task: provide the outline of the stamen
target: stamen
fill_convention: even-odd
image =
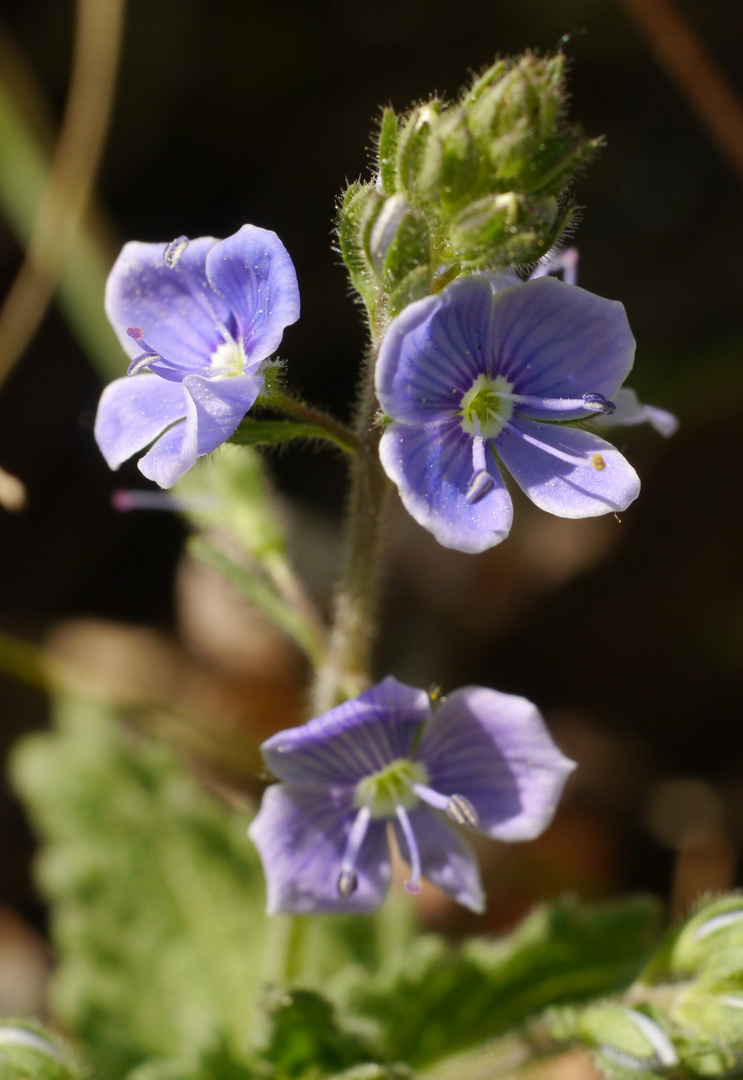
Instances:
[[[410,894],[417,895],[420,891],[421,864],[419,851],[411,823],[407,812],[404,807],[397,805],[396,811],[408,848],[411,873],[409,880],[405,882],[405,888]]]
[[[530,444],[558,459],[572,465],[585,468],[590,467],[596,468],[596,465],[589,459],[581,458],[558,449],[549,444],[545,443],[508,422],[506,426],[511,430],[514,435],[523,439]],[[606,468],[606,462],[602,463]]]
[[[163,256],[164,262],[169,269],[174,269],[185,251],[189,244],[189,238],[185,236],[180,236],[166,246]]]
[[[559,412],[573,411],[579,409],[610,415],[614,413],[617,406],[599,393],[584,394],[581,398],[547,398],[536,395],[524,395],[498,392],[493,395],[514,404],[525,405],[529,407]]]
[[[471,801],[461,794],[454,794],[450,796],[446,796],[423,784],[413,784],[413,791],[422,801],[435,808],[444,812],[450,819],[458,824],[477,828],[479,821],[479,816]]]
[[[446,808],[447,816],[456,823],[460,825],[467,825],[473,828],[477,827],[479,823],[479,816],[472,803],[465,797],[458,794],[453,794],[449,799]]]
[[[152,362],[159,361],[167,363],[159,354],[152,352],[145,352],[136,357],[130,364],[127,369],[127,376],[134,376],[150,365]]]
[[[358,877],[355,868],[362,845],[366,835],[371,817],[371,809],[365,805],[358,812],[349,832],[341,862],[341,869],[337,883],[337,889],[340,896],[344,899],[348,899],[356,890],[358,886]]]
[[[219,496],[205,493],[200,495],[176,496],[166,492],[141,490],[117,489],[112,493],[111,502],[113,508],[120,512],[127,512],[135,510],[148,510],[174,512],[207,512],[216,510],[219,505]]]
[[[338,878],[337,889],[340,896],[344,899],[350,898],[357,889],[358,885],[358,876],[353,870],[342,870]]]
[[[477,435],[473,438],[472,449],[473,471],[465,496],[465,501],[471,505],[478,501],[494,487],[494,481],[486,467],[486,456],[484,440],[481,435]]]

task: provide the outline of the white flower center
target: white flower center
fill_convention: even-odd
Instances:
[[[504,376],[498,376],[493,379],[481,373],[475,380],[471,388],[461,399],[460,411],[462,428],[468,434],[474,437],[479,435],[484,439],[491,439],[497,436],[513,415],[514,403],[512,392],[514,386]]]
[[[248,361],[242,344],[230,338],[220,344],[210,357],[210,367],[213,373],[219,377],[225,377],[243,374],[243,367]]]
[[[355,787],[354,805],[359,808],[368,807],[373,819],[394,817],[399,806],[405,809],[412,809],[418,804],[419,798],[412,789],[415,784],[428,785],[428,773],[424,764],[404,758],[394,760],[383,769],[364,778]]]

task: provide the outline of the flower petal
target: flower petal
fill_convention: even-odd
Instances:
[[[373,688],[303,725],[280,732],[262,744],[261,751],[268,766],[279,779],[298,784],[352,788],[361,779],[380,770],[396,759],[409,757],[421,726],[431,717],[430,702],[426,692],[402,684],[389,676]]]
[[[264,794],[260,812],[249,827],[249,834],[259,851],[267,881],[267,914],[294,913],[298,914],[371,911],[380,905],[387,891],[390,878],[390,861],[385,821],[371,821],[355,865],[357,888],[349,898],[341,897],[337,888],[345,845],[355,815],[349,800],[339,798],[330,793],[279,784],[268,788]]]
[[[383,340],[375,370],[376,393],[384,412],[393,419],[418,424],[449,417],[460,408],[462,398],[480,374],[487,370],[487,358],[490,354],[493,312],[493,288],[489,275],[459,277],[440,293],[409,304],[392,322]]]
[[[661,408],[644,404],[640,402],[635,391],[630,388],[623,388],[614,396],[615,411],[609,415],[596,417],[593,422],[596,427],[635,426],[647,422],[660,434],[665,437],[670,437],[678,430],[679,422],[676,416]]]
[[[482,888],[477,858],[470,844],[443,819],[426,806],[409,811],[409,818],[419,850],[423,875],[462,905],[481,914],[485,908],[485,896]],[[395,822],[394,826],[398,847],[403,858],[410,864],[410,856],[407,843],[399,823]]]
[[[130,242],[125,245],[109,275],[106,288],[106,312],[125,351],[133,358],[142,353],[143,342],[170,361],[187,371],[202,370],[208,366],[211,355],[224,339],[219,326],[234,323],[224,302],[211,288],[206,280],[204,267],[207,253],[217,242],[213,237],[203,237],[191,241],[174,268],[168,267],[163,259],[167,244]],[[136,340],[127,335],[127,328],[135,327],[143,331],[143,338]]]
[[[198,456],[212,452],[232,435],[247,412],[255,401],[263,385],[263,378],[254,374],[243,374],[212,379],[196,374],[184,377],[183,386],[194,401],[198,428],[197,449]]]
[[[148,445],[166,428],[186,415],[187,407],[183,388],[180,384],[164,381],[152,373],[117,379],[104,389],[99,404],[93,433],[109,468],[116,469],[127,459]]]
[[[198,456],[196,447],[198,433],[194,403],[189,394],[184,394],[188,410],[186,419],[167,430],[154,444],[148,452],[138,463],[138,467],[144,476],[158,483],[161,488],[169,488],[195,465]]]
[[[493,339],[495,352],[493,373],[502,375],[513,383],[515,393],[550,398],[580,398],[586,393],[603,395],[611,400],[633,366],[635,344],[622,303],[605,299],[551,277],[543,277],[497,293],[494,302]],[[555,419],[554,411],[544,412],[531,405],[516,408],[536,419]],[[562,419],[577,418],[588,414],[581,410],[571,410]]]
[[[244,225],[236,234],[215,244],[206,257],[206,274],[213,287],[221,295],[236,319],[237,332],[251,361],[260,361],[271,355],[281,342],[284,328],[299,319],[300,304],[296,272],[290,256],[275,233],[250,225]]]
[[[640,492],[640,481],[634,469],[612,445],[590,432],[577,428],[535,422],[520,416],[514,418],[495,440],[496,449],[505,466],[528,497],[541,509],[565,518],[582,518],[625,510]]]
[[[384,432],[380,444],[380,458],[386,473],[397,486],[404,505],[413,518],[432,533],[443,546],[467,552],[480,552],[497,544],[507,536],[512,522],[512,502],[496,464],[487,448],[488,472],[493,482],[491,489],[475,502],[468,503],[466,499],[472,477],[472,438],[462,430],[459,419],[418,427],[393,422]]]
[[[574,765],[554,744],[537,708],[525,698],[481,687],[464,687],[447,696],[436,711],[422,738],[416,757],[427,766],[430,787],[444,795],[461,794],[471,802],[479,817],[478,830],[501,840],[513,841],[530,839],[540,834],[551,820],[565,782]]]

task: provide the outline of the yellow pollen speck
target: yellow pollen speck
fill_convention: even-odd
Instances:
[[[591,461],[593,466],[597,471],[601,471],[606,468],[606,464],[603,457],[600,453],[594,453],[591,457]]]

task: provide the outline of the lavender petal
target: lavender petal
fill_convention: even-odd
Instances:
[[[181,385],[165,381],[152,374],[142,374],[131,378],[127,377],[116,380],[104,389],[99,403],[94,430],[95,438],[109,468],[116,469],[130,457],[151,443],[170,425],[180,420],[186,415],[187,407],[185,394]]]
[[[267,914],[292,913],[298,914],[371,911],[380,905],[386,894],[390,878],[390,861],[385,822],[372,820],[355,864],[356,890],[345,899],[338,891],[343,853],[355,814],[349,798],[341,798],[329,792],[278,784],[268,788],[264,794],[260,811],[250,826],[249,834],[259,851],[267,881]]]
[[[107,280],[105,305],[107,314],[125,351],[132,359],[142,352],[142,340],[127,335],[127,330],[133,327],[143,331],[142,339],[154,351],[185,371],[198,371],[208,366],[210,356],[225,338],[218,327],[233,322],[224,301],[209,287],[204,270],[207,253],[217,242],[213,237],[202,237],[191,242],[174,268],[168,267],[163,259],[167,244],[132,242],[125,244]]]
[[[501,840],[513,841],[530,839],[540,834],[551,820],[565,782],[574,765],[554,744],[537,708],[524,698],[481,687],[465,687],[447,696],[437,710],[422,739],[416,755],[426,766],[429,774],[429,786],[444,795],[462,795],[471,802],[479,818],[478,830]]]
[[[296,272],[290,256],[275,233],[250,225],[244,225],[236,234],[215,244],[206,256],[206,274],[213,288],[221,295],[236,319],[236,332],[251,360],[260,361],[271,355],[281,342],[284,328],[299,319],[300,303]]]
[[[418,425],[452,416],[460,407],[461,400],[479,375],[487,371],[492,336],[493,290],[489,275],[475,275],[456,279],[443,292],[410,304],[393,321],[383,340],[375,370],[376,393],[384,412],[393,419]]]
[[[392,761],[410,756],[421,726],[430,718],[430,702],[427,694],[388,677],[373,688],[303,725],[280,732],[263,743],[261,749],[267,765],[276,776],[292,784],[329,785],[350,790],[359,780],[382,769]]]
[[[651,406],[640,402],[635,391],[630,388],[622,388],[616,396],[615,403],[616,407],[614,412],[610,415],[597,417],[593,424],[601,429],[620,426],[634,426],[649,422],[651,427],[664,437],[670,437],[678,430],[679,422],[676,416],[665,410],[655,406]]]
[[[518,416],[497,437],[495,445],[502,462],[528,497],[541,509],[564,518],[583,518],[625,510],[640,492],[640,481],[634,469],[612,445],[595,435],[582,429],[535,422]]]
[[[489,447],[486,448],[489,475],[493,482],[491,488],[474,502],[466,501],[472,478],[472,438],[463,431],[458,419],[417,428],[396,422],[385,429],[380,444],[380,457],[386,473],[397,486],[404,505],[413,518],[432,533],[443,546],[474,553],[494,546],[507,536],[512,522],[512,503]]]
[[[197,436],[197,457],[212,452],[232,435],[247,412],[255,401],[263,385],[263,379],[257,374],[243,374],[215,379],[196,374],[186,375],[182,384],[193,400],[196,412]]]
[[[434,811],[427,807],[420,807],[409,812],[409,818],[419,850],[423,875],[459,903],[477,913],[481,913],[485,908],[485,896],[482,888],[477,858],[470,844]],[[398,847],[403,858],[410,864],[410,855],[405,837],[399,823],[395,821],[394,826]]]
[[[632,368],[635,344],[623,306],[551,277],[542,277],[497,294],[494,301],[493,337],[495,352],[494,372],[513,382],[514,393],[547,398],[581,399],[584,394],[600,394],[612,401],[619,387]],[[555,419],[554,410],[541,411],[534,405],[516,407],[518,411],[535,419]],[[586,411],[574,409],[566,412],[561,419],[573,419],[588,415]]]

